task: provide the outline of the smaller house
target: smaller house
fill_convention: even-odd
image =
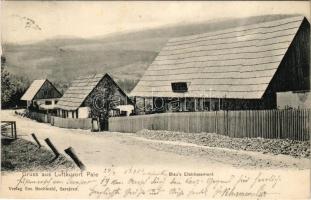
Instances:
[[[55,106],[57,102],[62,95],[52,83],[47,79],[42,79],[44,80],[34,80],[30,86],[21,98],[22,101],[26,101],[27,103],[27,110],[30,111],[38,111],[46,113],[53,112],[55,108]]]
[[[120,110],[115,107],[122,105],[133,104],[125,92],[119,87],[109,74],[94,74],[96,75],[82,76],[73,81],[63,96],[59,101],[57,105],[57,116],[64,118],[95,118],[99,119],[106,115],[108,111],[110,116],[115,116],[120,114]]]

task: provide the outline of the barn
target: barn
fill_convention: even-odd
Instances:
[[[34,80],[30,86],[21,98],[22,101],[26,101],[27,103],[27,109],[30,111],[34,111],[51,112],[55,109],[55,105],[59,99],[62,95],[51,82],[47,79],[42,79],[44,80]]]
[[[116,83],[109,74],[93,74],[95,75],[82,76],[73,81],[72,81],[71,85],[57,104],[57,116],[64,118],[101,118],[106,116],[106,114],[112,116],[116,115],[117,109],[115,109],[117,106],[131,104],[131,101],[126,94]]]
[[[310,57],[310,45],[309,41],[310,33],[310,24],[304,16],[295,16],[272,21],[211,32],[170,39],[160,52],[131,93],[131,96],[135,97],[136,111],[145,113],[152,112],[221,110],[268,109],[275,109],[277,105],[276,93],[290,91],[310,91],[310,71],[309,67]]]

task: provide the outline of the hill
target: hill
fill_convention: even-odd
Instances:
[[[48,78],[57,85],[65,88],[76,76],[94,73],[103,73],[107,72],[111,74],[128,93],[131,90],[147,68],[155,58],[169,38],[201,33],[239,26],[258,23],[288,17],[293,15],[267,15],[263,16],[257,16],[240,19],[223,19],[194,24],[180,24],[153,29],[127,33],[120,33],[107,36],[102,38],[100,37],[88,39],[76,38],[55,38],[31,44],[24,45],[12,44],[3,44],[3,53],[6,58],[8,69],[11,73],[26,76],[31,80],[36,79]]]

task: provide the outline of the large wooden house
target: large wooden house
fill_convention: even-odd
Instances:
[[[140,111],[144,112],[188,111],[221,110],[266,109],[273,109],[277,107],[276,92],[310,90],[310,71],[309,67],[310,57],[310,25],[307,19],[301,16],[295,16],[272,21],[211,32],[170,39],[147,70],[137,85],[131,93],[136,99],[136,107]]]
[[[62,95],[50,81],[46,79],[42,79],[44,80],[34,80],[30,86],[21,98],[22,101],[26,101],[27,103],[27,109],[30,111],[52,112],[55,108],[55,105],[59,99]]]
[[[116,83],[109,74],[94,74],[96,75],[82,76],[73,81],[63,96],[59,101],[57,105],[57,116],[65,118],[98,118],[105,117],[104,115],[108,114],[112,116],[119,114],[116,108],[117,106],[131,104],[131,101],[126,94]]]

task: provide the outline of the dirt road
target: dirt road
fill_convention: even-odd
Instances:
[[[66,129],[55,127],[45,123],[41,123],[16,115],[10,110],[1,111],[1,120],[13,120],[17,121],[17,126],[18,136],[33,141],[30,134],[35,133],[42,144],[45,144],[44,139],[48,137],[55,145],[57,149],[61,152],[70,146],[74,148],[80,158],[86,166],[120,166],[143,165],[164,166],[172,167],[177,165],[187,167],[195,166],[198,167],[222,167],[226,168],[230,167],[239,168],[278,168],[305,169],[309,167],[309,159],[297,159],[292,157],[281,155],[277,156],[264,154],[260,153],[199,146],[187,143],[151,140],[135,136],[134,134],[130,134],[107,132],[96,133],[84,130]]]

